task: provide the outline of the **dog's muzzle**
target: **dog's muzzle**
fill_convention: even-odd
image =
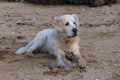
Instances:
[[[78,36],[77,35],[77,28],[73,28],[72,30],[73,32],[73,36],[72,37]]]

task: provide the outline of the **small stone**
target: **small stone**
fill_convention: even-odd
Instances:
[[[53,67],[51,66],[48,67],[50,68],[48,69],[53,70]]]
[[[25,36],[17,36],[17,39],[25,39]]]
[[[6,47],[6,49],[10,49],[10,47]]]

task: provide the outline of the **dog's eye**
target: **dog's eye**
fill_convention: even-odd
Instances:
[[[68,26],[70,24],[68,22],[64,25]]]
[[[74,21],[73,24],[76,24]]]

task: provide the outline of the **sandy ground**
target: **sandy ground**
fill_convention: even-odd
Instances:
[[[6,2],[2,3],[1,1],[0,6],[0,59],[0,80],[120,80],[120,4],[115,4],[111,6],[113,7],[105,6],[104,6],[96,8],[90,8],[86,6],[45,6],[35,5],[23,3],[8,3]],[[79,20],[80,20],[79,35],[81,39],[81,43],[80,44],[81,48],[80,53],[81,51],[82,56],[85,60],[87,65],[87,71],[81,73],[78,69],[74,68],[58,69],[56,63],[56,59],[51,55],[40,53],[41,54],[36,54],[32,57],[27,57],[24,55],[16,55],[14,54],[15,50],[31,41],[36,34],[36,33],[45,28],[49,28],[52,22],[53,15],[54,16],[61,15],[65,13],[73,13],[78,14]]]

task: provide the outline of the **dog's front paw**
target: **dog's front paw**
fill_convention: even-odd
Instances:
[[[68,66],[68,65],[61,61],[59,61],[58,64],[58,68],[64,68]]]
[[[25,52],[26,56],[33,56],[33,53],[31,52],[26,52],[26,54]]]
[[[65,55],[66,59],[70,61],[72,63],[78,63],[78,58],[79,60],[78,56],[74,55],[74,53],[72,52],[67,52]]]
[[[86,63],[83,59],[79,59],[78,62],[78,66],[81,68],[86,68]]]

